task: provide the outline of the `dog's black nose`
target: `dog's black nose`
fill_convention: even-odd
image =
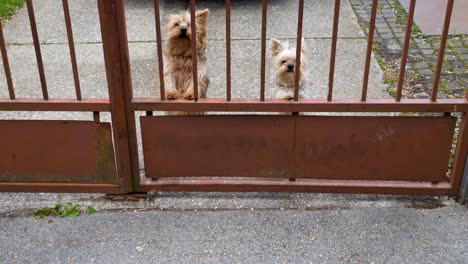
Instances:
[[[181,32],[184,36],[187,32],[187,28],[181,28]]]
[[[294,65],[292,64],[288,64],[287,68],[288,66],[288,71],[292,71],[294,69]]]

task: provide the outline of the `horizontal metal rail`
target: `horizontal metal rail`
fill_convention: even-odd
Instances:
[[[163,101],[152,98],[134,98],[131,106],[133,111],[183,111],[194,112],[199,111],[232,112],[463,112],[468,111],[468,103],[463,99],[442,99],[436,102],[433,102],[427,99],[404,99],[397,103],[392,99],[368,99],[365,103],[358,99],[336,99],[332,102],[328,102],[324,99],[303,99],[297,102],[291,103],[289,101],[274,99],[268,99],[263,102],[261,102],[256,99],[233,99],[227,104],[223,98],[216,98],[200,99],[196,104],[186,100]]]
[[[293,182],[286,179],[216,179],[210,178],[182,179],[160,179],[154,182],[143,182],[140,186],[138,191],[195,191],[207,192],[212,191],[235,192],[257,192],[260,190],[264,192],[315,192],[352,193],[374,193],[397,194],[407,194],[409,193],[421,195],[455,195],[457,194],[450,183],[440,183],[434,184],[427,182],[374,181],[328,180],[297,179]]]
[[[92,193],[119,193],[119,185],[107,184],[92,184],[70,183],[10,183],[6,183],[0,182],[0,192],[42,192],[65,193],[81,193],[85,192]]]
[[[14,100],[4,99],[0,99],[0,111],[38,111],[81,112],[110,112],[111,106],[108,99],[85,99],[81,100],[71,99],[52,99],[46,100],[33,98],[31,99],[23,98]]]

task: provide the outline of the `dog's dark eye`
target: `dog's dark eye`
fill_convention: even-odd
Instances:
[[[175,26],[179,26],[179,23],[175,23]]]
[[[283,59],[282,64],[284,64],[288,61],[284,60]]]

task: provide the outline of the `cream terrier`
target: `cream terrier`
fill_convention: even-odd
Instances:
[[[194,91],[192,73],[192,55],[191,42],[192,38],[191,25],[191,17],[189,12],[184,12],[180,14],[172,14],[167,17],[167,24],[165,28],[165,47],[166,63],[164,71],[165,83],[165,91],[167,99],[175,99],[182,98],[190,100],[194,98]],[[209,9],[196,11],[196,29],[198,73],[198,94],[200,98],[205,98],[209,82],[206,70],[206,61],[205,52],[207,45],[207,39],[206,34]]]
[[[285,42],[281,42],[275,39],[271,39],[271,60],[273,68],[273,73],[277,87],[275,98],[280,99],[292,100],[294,97],[295,77],[297,68],[296,65],[296,48],[289,48],[289,43]],[[302,43],[299,88],[299,98],[311,98],[308,85],[309,79],[307,64],[307,60],[305,57],[305,44],[303,39]]]

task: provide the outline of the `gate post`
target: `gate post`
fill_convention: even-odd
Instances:
[[[461,123],[460,123],[458,136],[454,162],[450,179],[450,183],[455,192],[453,195],[459,195],[459,201],[461,204],[466,197],[467,193],[468,169],[467,163],[468,159],[468,113],[464,112],[461,117]]]
[[[109,93],[109,98],[111,106],[112,124],[117,167],[120,189],[122,193],[134,192],[135,183],[139,180],[138,167],[138,155],[137,151],[135,121],[133,111],[130,111],[130,105],[132,100],[131,79],[129,64],[128,44],[123,0],[98,0],[98,5],[106,71]]]
[[[458,202],[461,204],[468,203],[468,166],[466,166],[468,163],[468,156],[467,159],[465,161],[465,166],[463,175],[463,179],[461,185]]]

